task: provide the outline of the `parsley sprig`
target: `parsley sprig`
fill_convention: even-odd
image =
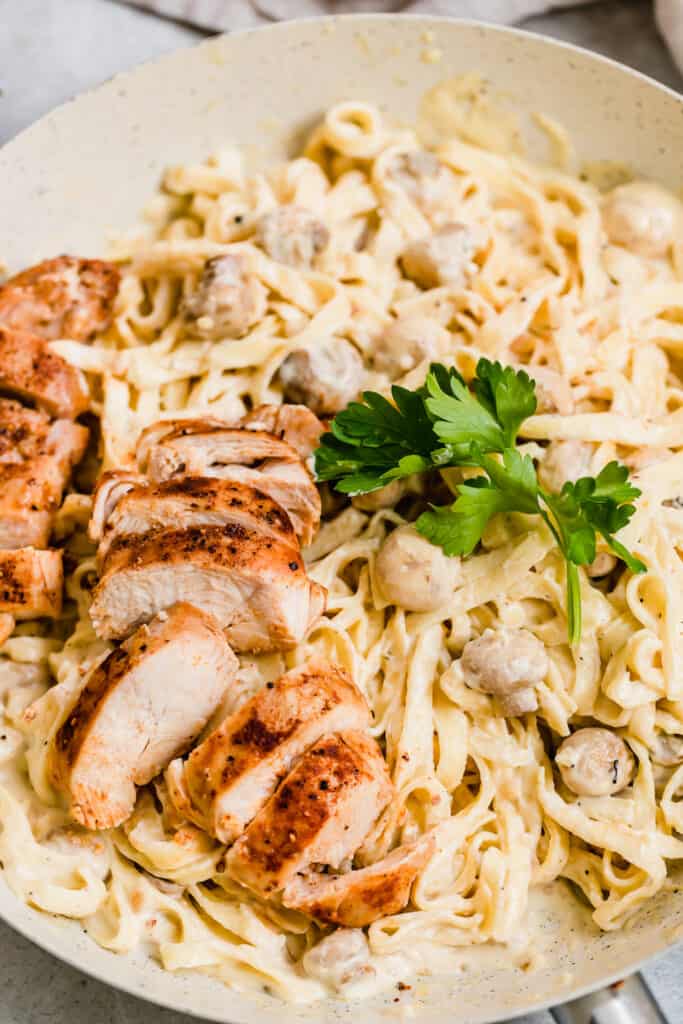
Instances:
[[[334,481],[337,490],[352,495],[371,492],[401,478],[435,468],[458,466],[478,468],[483,472],[458,485],[454,503],[425,511],[415,524],[420,533],[451,556],[467,556],[476,548],[490,519],[499,513],[512,512],[541,515],[551,532],[566,562],[568,631],[571,644],[578,643],[581,633],[581,594],[578,567],[594,561],[598,535],[634,574],[646,571],[646,566],[614,537],[632,518],[640,491],[628,481],[628,469],[615,461],[608,464],[598,475],[565,483],[559,494],[541,489],[532,459],[517,449],[517,438],[524,420],[536,411],[535,382],[523,371],[481,358],[470,387],[456,370],[434,363],[423,386],[415,391],[393,386],[392,401],[371,391],[336,416],[315,454],[316,475],[319,481]]]

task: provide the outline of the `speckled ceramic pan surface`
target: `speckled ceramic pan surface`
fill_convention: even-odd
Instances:
[[[683,180],[683,99],[644,77],[582,51],[519,32],[447,20],[402,17],[360,16],[294,23],[216,39],[121,76],[49,115],[0,151],[0,254],[11,270],[63,251],[95,256],[105,251],[108,232],[130,226],[158,183],[162,168],[171,163],[200,159],[229,141],[244,144],[253,160],[260,163],[295,150],[298,139],[328,105],[343,99],[373,100],[393,118],[414,121],[423,92],[442,79],[470,71],[480,72],[524,114],[542,110],[566,126],[582,159],[622,161],[676,189]],[[491,1022],[563,1000],[626,973],[673,942],[683,925],[683,894],[664,894],[650,905],[630,930],[600,935],[571,903],[534,912],[533,926],[540,936],[541,965],[533,971],[496,967],[495,955],[478,970],[419,981],[412,991],[413,1021],[433,1024]],[[118,957],[94,945],[77,925],[41,915],[17,901],[0,880],[0,914],[18,930],[59,957],[106,982],[163,1005],[219,1021],[255,1024],[295,1024],[362,1020],[364,1024],[385,1024],[399,1014],[391,993],[364,1006],[336,1003],[299,1007],[242,996],[201,975],[168,974],[143,955]]]

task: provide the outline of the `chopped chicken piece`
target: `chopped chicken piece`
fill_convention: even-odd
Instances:
[[[366,702],[345,671],[325,661],[314,661],[292,670],[264,688],[220,725],[190,756],[186,762],[174,761],[165,774],[169,793],[179,811],[222,842],[230,843],[237,839],[271,796],[280,780],[304,752],[324,734],[344,730],[369,728],[370,716]]]
[[[323,737],[302,757],[246,831],[234,845],[227,858],[227,871],[233,879],[265,897],[283,889],[296,874],[314,865],[328,865],[336,869],[355,852],[393,796],[394,791],[385,762],[376,741],[363,732],[349,731]]]
[[[299,549],[235,524],[222,527],[195,527],[184,530],[165,530],[150,536],[123,537],[110,547],[103,564],[103,575],[96,589],[90,613],[97,635],[108,639],[123,637],[162,610],[180,600],[188,600],[217,618],[233,647],[241,651],[270,651],[294,646],[303,639],[324,609],[326,591],[308,579]]]
[[[44,410],[51,416],[73,419],[88,409],[89,403],[89,392],[83,373],[50,350],[49,345],[40,337],[29,332],[0,325],[0,388]]]
[[[261,246],[270,258],[278,262],[301,269],[310,269],[316,256],[326,248],[330,239],[330,234],[326,226],[310,210],[294,205],[283,205],[262,215],[257,223],[254,241]]]
[[[63,579],[62,552],[57,550],[37,550],[31,546],[15,550],[0,550],[0,613],[12,615],[17,621],[44,617],[55,618],[61,613]]]
[[[186,322],[193,333],[200,337],[212,340],[241,337],[264,317],[267,309],[267,290],[250,269],[248,253],[234,252],[213,258],[207,262],[195,292],[185,300],[182,309]]]
[[[83,456],[88,440],[87,428],[67,420],[50,421],[43,413],[25,409],[16,402],[0,399],[0,548],[46,547],[56,512],[71,471]]]
[[[146,430],[141,436],[138,456],[140,469],[147,472],[151,480],[159,482],[183,475],[214,477],[250,485],[263,492],[283,507],[304,545],[310,543],[320,520],[320,495],[294,448],[270,434],[260,431],[221,427],[202,428],[195,421],[160,437],[159,423],[149,428],[159,440],[153,445],[148,444]]]
[[[110,546],[121,538],[166,529],[184,529],[192,527],[236,525],[270,537],[296,548],[298,544],[291,521],[284,509],[265,494],[248,485],[220,479],[191,476],[177,478],[158,484],[144,485],[126,489],[111,512],[102,533],[98,556],[102,560]]]
[[[83,341],[107,330],[111,322],[113,302],[118,291],[120,276],[118,269],[112,264],[101,260],[79,259],[65,255],[43,262],[12,277],[0,289],[0,322],[11,328],[30,331],[45,339],[68,338]]]
[[[48,432],[51,420],[43,411],[31,409],[12,399],[0,398],[0,464],[20,464],[37,453]]]
[[[352,928],[362,928],[376,920],[399,912],[407,905],[416,875],[431,857],[435,846],[433,836],[429,834],[413,843],[400,846],[384,858],[368,867],[339,875],[323,875],[313,872],[293,878],[284,890],[283,903],[288,907],[310,915],[320,921]]]
[[[216,621],[188,603],[178,603],[141,628],[122,646],[114,650],[94,669],[55,738],[49,765],[54,785],[68,796],[72,818],[89,829],[113,828],[128,818],[135,804],[136,786],[146,784],[164,769],[170,760],[187,749],[204,727],[236,675],[238,663]]]
[[[93,497],[93,506],[87,534],[94,543],[102,540],[112,514],[123,497],[132,490],[140,490],[146,486],[146,479],[140,474],[126,470],[111,470],[102,474],[97,482]]]
[[[239,425],[247,430],[264,431],[274,435],[295,449],[302,459],[310,457],[318,446],[320,438],[325,428],[323,424],[313,412],[304,405],[286,403],[278,406],[267,404],[259,406],[242,418]]]

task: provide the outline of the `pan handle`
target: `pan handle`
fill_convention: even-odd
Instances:
[[[640,974],[635,974],[622,981],[614,984],[606,988],[563,1005],[552,1009],[550,1013],[556,1024],[667,1024],[666,1020],[658,1006],[652,993]]]

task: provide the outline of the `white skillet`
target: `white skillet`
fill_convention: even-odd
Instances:
[[[0,255],[12,271],[63,251],[93,256],[104,253],[107,233],[133,224],[167,164],[200,160],[227,142],[243,143],[258,164],[296,151],[296,143],[330,103],[351,98],[374,101],[393,118],[413,122],[424,91],[445,78],[470,71],[481,73],[524,114],[541,111],[559,120],[568,130],[582,159],[624,161],[642,173],[677,189],[683,181],[683,98],[641,75],[576,48],[520,32],[453,20],[400,16],[350,16],[345,18],[295,22],[218,38],[120,76],[45,117],[0,151]],[[542,967],[531,972],[496,966],[494,957],[476,970],[460,973],[455,950],[451,975],[420,980],[411,991],[414,1024],[483,1024],[569,1000],[632,973],[644,960],[674,944],[683,925],[683,892],[660,894],[627,931],[600,935],[570,901],[535,916],[544,958]],[[75,923],[49,918],[18,902],[0,879],[0,915],[20,932],[65,961],[110,984],[164,1006],[231,1024],[334,1024],[362,1019],[365,1024],[387,1024],[395,1014],[394,992],[361,1007],[336,1002],[298,1007],[238,994],[199,974],[167,974],[145,955],[117,956],[95,946]],[[658,1019],[641,987],[633,980],[625,989],[628,1000],[605,994],[555,1012],[558,1022],[647,1023]]]

